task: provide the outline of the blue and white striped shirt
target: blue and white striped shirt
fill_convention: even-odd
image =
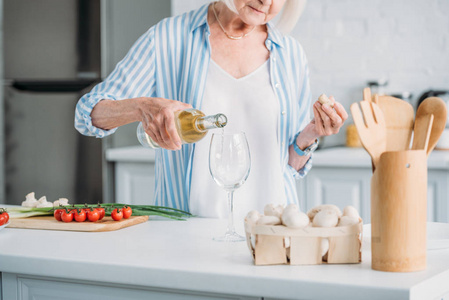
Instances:
[[[201,109],[210,57],[209,28],[207,21],[208,5],[204,5],[198,9],[182,15],[165,19],[152,27],[138,39],[125,57],[108,77],[80,99],[76,106],[75,119],[75,127],[82,134],[101,138],[114,133],[116,129],[103,130],[92,125],[90,114],[94,106],[103,99],[119,100],[138,97],[157,97],[172,99],[191,104],[194,108]],[[293,143],[298,132],[304,128],[310,120],[311,102],[307,61],[303,50],[299,43],[291,37],[283,35],[268,22],[268,37],[264,43],[270,52],[270,76],[273,89],[279,101],[280,109],[278,132],[281,157],[280,162],[284,175],[286,198],[289,203],[298,203],[295,179],[306,175],[312,164],[311,158],[299,172],[288,165],[288,147]],[[156,150],[155,173],[155,204],[172,207],[189,211],[189,198],[194,144],[184,144],[179,152],[162,149]]]

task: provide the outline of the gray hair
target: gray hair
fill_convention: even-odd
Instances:
[[[287,34],[294,28],[301,15],[304,10],[307,0],[286,0],[282,11],[276,24],[276,26],[282,33]],[[238,14],[233,0],[219,0],[222,2],[232,11],[237,14]]]

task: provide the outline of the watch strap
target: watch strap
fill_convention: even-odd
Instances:
[[[300,149],[297,144],[295,138],[295,142],[293,143],[294,149],[297,154],[301,156],[306,156],[314,152],[317,148],[319,142],[317,138],[314,143],[303,150]]]

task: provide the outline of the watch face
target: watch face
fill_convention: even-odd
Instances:
[[[316,142],[310,146],[309,147],[305,149],[305,153],[309,154],[315,151],[318,145]]]

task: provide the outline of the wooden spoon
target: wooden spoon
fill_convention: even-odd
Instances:
[[[430,152],[434,149],[441,135],[445,128],[447,119],[447,110],[445,102],[441,98],[435,97],[429,97],[424,100],[419,106],[417,112],[417,118],[420,118],[434,114],[434,118],[430,134],[427,150],[427,156],[429,156]],[[414,138],[414,142],[415,140],[418,138]]]
[[[412,150],[423,150],[427,153],[429,142],[430,137],[434,120],[434,115],[432,114],[428,115],[424,115],[417,113],[415,120],[414,129],[414,135],[413,139]]]

